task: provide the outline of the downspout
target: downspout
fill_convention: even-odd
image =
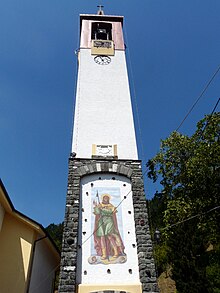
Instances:
[[[33,266],[34,259],[36,246],[37,242],[38,242],[48,237],[47,235],[44,236],[34,241],[34,243],[32,253],[31,263],[30,265],[28,281],[26,292],[27,293],[29,293],[30,283],[32,274]]]

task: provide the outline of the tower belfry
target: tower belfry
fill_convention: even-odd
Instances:
[[[158,292],[148,221],[141,166],[141,162],[138,158],[134,124],[126,63],[123,33],[123,16],[104,15],[103,6],[99,5],[97,14],[80,14],[80,48],[78,54],[78,73],[76,94],[72,150],[69,160],[68,188],[66,202],[59,293],[82,293],[110,291],[135,293],[148,292]]]

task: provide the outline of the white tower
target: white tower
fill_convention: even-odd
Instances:
[[[106,16],[100,8],[97,15],[80,15],[80,48],[78,52],[78,59],[79,65],[75,109],[72,151],[69,163],[69,174],[63,240],[62,258],[59,291],[60,293],[69,292],[78,292],[82,293],[110,291],[129,292],[158,292],[148,222],[141,167],[141,163],[138,159],[126,62],[122,26],[123,28],[123,16]]]
[[[123,21],[123,17],[88,15],[80,15],[81,31],[78,77],[73,138],[73,152],[75,152],[77,158],[91,158],[91,155],[105,155],[116,156],[120,159],[137,159],[137,151],[130,95],[125,55],[125,49],[122,29]]]

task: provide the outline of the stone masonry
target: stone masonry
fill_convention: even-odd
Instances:
[[[66,206],[63,237],[59,286],[59,293],[77,293],[76,275],[77,253],[81,248],[78,242],[78,235],[80,196],[80,180],[83,176],[98,173],[109,173],[123,175],[127,177],[131,180],[132,187],[134,211],[136,234],[138,255],[140,279],[142,286],[143,293],[154,293],[159,292],[156,277],[155,265],[153,257],[152,244],[149,228],[148,217],[146,202],[144,191],[143,179],[141,165],[141,161],[137,160],[117,160],[112,158],[100,159],[84,159],[70,158],[69,160],[68,187],[66,201]]]

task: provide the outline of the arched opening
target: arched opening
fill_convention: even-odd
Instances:
[[[94,40],[112,40],[112,24],[110,23],[99,22],[95,22],[93,23],[92,24],[92,32],[91,39]]]

